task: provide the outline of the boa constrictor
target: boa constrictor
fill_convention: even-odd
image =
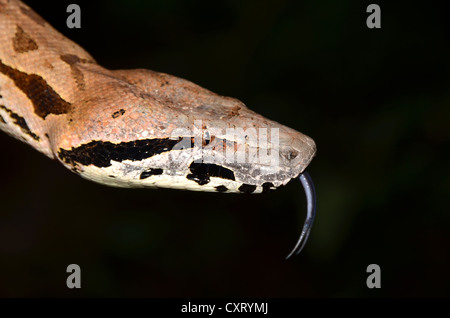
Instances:
[[[0,0],[0,129],[31,146],[85,178],[106,185],[120,187],[164,187],[203,191],[261,193],[282,186],[301,174],[315,155],[316,149],[314,141],[306,135],[268,119],[250,110],[240,101],[232,98],[220,96],[193,83],[167,74],[146,70],[109,70],[102,67],[82,48],[58,32],[24,3],[17,0]],[[242,151],[247,154],[276,153],[277,164],[258,161],[246,162],[224,159],[225,154]],[[263,127],[275,142],[260,143],[254,138],[239,138],[226,132],[231,128],[254,132]],[[277,131],[276,138],[271,135],[271,131]]]

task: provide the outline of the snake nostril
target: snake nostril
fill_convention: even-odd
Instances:
[[[296,158],[298,156],[298,152],[294,150],[289,150],[291,151],[287,151],[286,156],[286,157],[288,160],[292,160]]]

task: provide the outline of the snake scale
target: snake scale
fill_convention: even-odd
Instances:
[[[230,193],[259,193],[276,189],[302,174],[314,156],[316,149],[314,141],[306,135],[266,118],[250,110],[239,100],[218,95],[189,81],[166,74],[143,69],[129,70],[109,70],[102,67],[82,48],[62,35],[25,4],[17,0],[0,0],[0,129],[31,146],[52,159],[56,159],[66,167],[82,177],[105,185],[119,187],[159,187]],[[236,160],[235,154],[245,154],[245,160]]]

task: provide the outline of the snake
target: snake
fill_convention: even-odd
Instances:
[[[263,116],[251,110],[240,100],[216,94],[187,80],[164,73],[144,69],[124,70],[109,70],[99,65],[89,53],[59,32],[28,6],[19,0],[0,0],[0,129],[60,163],[83,178],[108,186],[128,188],[166,188],[225,193],[263,193],[272,191],[299,177],[308,198],[308,212],[301,236],[290,256],[300,251],[305,243],[315,215],[315,194],[312,180],[305,170],[315,155],[316,147],[314,140],[306,135]]]

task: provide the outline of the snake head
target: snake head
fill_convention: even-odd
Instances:
[[[101,99],[83,100],[71,115],[78,124],[68,131],[56,150],[58,158],[67,166],[73,167],[83,176],[95,181],[115,186],[155,187],[166,187],[205,191],[258,193],[274,189],[285,184],[302,173],[314,156],[316,149],[314,141],[306,135],[264,117],[250,110],[239,100],[218,95],[189,81],[166,74],[147,70],[126,70],[107,73],[102,78],[99,71],[95,72],[95,86],[85,88],[92,91],[92,97],[96,91],[110,91],[108,95],[103,94]],[[86,111],[92,107],[101,108],[102,112]]]

